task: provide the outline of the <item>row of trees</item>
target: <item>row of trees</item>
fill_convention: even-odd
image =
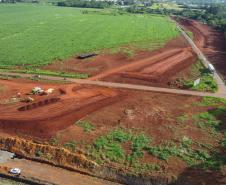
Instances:
[[[201,21],[218,29],[226,33],[226,8],[224,5],[220,4],[213,4],[213,5],[205,7],[205,8],[199,10],[187,9],[181,12],[177,12],[176,14],[182,16],[194,19]]]
[[[75,7],[90,8],[106,8],[112,5],[114,3],[107,1],[97,1],[93,0],[89,1],[79,0],[65,0],[67,1],[63,1],[57,2],[57,6]]]
[[[175,15],[189,18],[201,21],[218,29],[226,33],[226,7],[222,4],[213,4],[208,6],[202,7],[198,7],[194,9],[195,8],[184,7],[183,11],[171,9],[152,9],[144,7],[141,7],[134,5],[127,8],[127,11],[131,13],[147,13],[156,14],[171,15]]]

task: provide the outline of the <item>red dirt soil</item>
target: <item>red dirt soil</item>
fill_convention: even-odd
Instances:
[[[95,126],[95,130],[89,133],[85,133],[78,125],[73,125],[57,133],[56,137],[62,145],[67,142],[76,141],[77,146],[82,147],[81,148],[90,144],[96,139],[114,129],[118,127],[122,127],[128,129],[133,129],[139,132],[143,132],[152,138],[152,144],[157,145],[164,143],[167,141],[179,142],[184,136],[188,137],[203,144],[210,143],[214,146],[217,142],[208,132],[198,129],[196,125],[189,122],[184,124],[175,121],[178,116],[185,115],[193,115],[206,110],[206,108],[194,105],[193,103],[201,100],[198,97],[173,95],[138,91],[129,91],[124,90],[129,95],[120,101],[108,106],[107,106],[100,110],[92,113],[83,118],[83,120],[90,121]],[[177,175],[186,171],[186,164],[181,160],[174,158],[167,161],[162,161],[153,156],[145,154],[143,161],[147,163],[157,163],[161,166],[164,166],[164,170],[165,172]],[[194,182],[196,180],[203,181],[201,173],[199,177],[191,178]],[[214,181],[214,177],[209,180]]]
[[[16,82],[12,81],[0,80],[0,84],[7,88],[5,90],[0,96],[0,128],[8,132],[17,133],[22,133],[27,135],[43,137],[49,137],[57,131],[65,128],[72,124],[86,115],[103,107],[119,100],[122,96],[121,92],[107,88],[88,86],[82,86],[74,84],[60,85],[41,84],[41,87],[45,89],[54,88],[55,90],[53,94],[40,96],[41,95],[28,95],[35,99],[35,101],[31,103],[25,103],[23,102],[11,103],[4,100],[16,97],[16,94],[20,92],[22,97],[29,97],[26,94],[30,92],[33,87],[40,86],[40,84],[35,83]]]
[[[179,36],[179,37],[168,42],[163,48],[152,51],[145,51],[137,50],[133,57],[129,57],[122,53],[113,54],[105,53],[98,56],[90,59],[80,60],[76,58],[72,58],[64,62],[57,62],[50,65],[44,67],[44,69],[53,70],[58,70],[70,72],[80,72],[89,74],[91,77],[88,79],[95,80],[101,80],[115,82],[138,84],[149,85],[166,86],[169,81],[174,77],[176,73],[184,70],[196,61],[196,56],[186,42],[183,37]]]
[[[145,85],[150,85],[153,83],[162,83],[167,84],[177,72],[181,71],[185,69],[190,66],[193,62],[195,62],[196,57],[195,56],[190,49],[186,48],[184,49],[176,49],[168,50],[168,51],[164,53],[156,54],[155,56],[145,60],[134,63],[132,64],[138,64],[134,68],[130,69],[130,65],[124,66],[125,70],[116,72],[114,74],[110,75],[105,75],[105,76],[104,80],[109,81],[119,82],[132,83],[137,83]],[[90,79],[96,79],[95,75],[94,77]],[[96,77],[99,78],[99,76]]]
[[[210,61],[210,62],[214,64],[214,65],[221,75],[223,75],[224,79],[226,79],[226,69],[225,65],[226,57],[226,39],[224,36],[224,34],[207,25],[201,23],[197,21],[186,19],[180,19],[178,22],[186,29],[192,32],[194,36],[194,40],[198,47],[200,48]]]
[[[61,98],[57,102],[45,104],[39,107],[34,107],[33,109],[22,111],[18,111],[19,107],[31,104],[21,102],[10,104],[0,104],[0,131],[1,135],[6,133],[15,136],[19,136],[25,138],[31,138],[36,140],[49,140],[50,137],[56,138],[59,144],[63,146],[67,142],[75,141],[77,147],[82,149],[99,137],[107,133],[112,129],[120,127],[137,130],[139,132],[143,132],[152,138],[152,145],[158,145],[167,141],[180,142],[183,137],[186,136],[203,144],[210,144],[214,146],[218,144],[218,140],[214,136],[210,136],[208,132],[204,131],[191,122],[183,124],[176,121],[177,117],[183,115],[191,116],[200,112],[207,111],[209,108],[196,106],[194,102],[201,101],[199,97],[147,92],[128,90],[114,90],[106,88],[91,86],[81,86],[74,84],[60,84],[56,85],[47,83],[32,82],[19,79],[11,81],[0,80],[0,84],[4,87],[0,94],[0,102],[15,95],[20,92],[22,97],[27,97],[26,93],[30,92],[33,87],[40,86],[45,89],[50,88],[56,89],[53,94],[46,96],[41,96],[37,95],[31,96],[36,100],[32,103],[44,102],[46,99]],[[155,162],[164,168],[164,172],[177,175],[182,174],[179,178],[183,179],[194,173],[187,170],[184,162],[173,158],[167,161],[162,161],[151,155],[145,155],[143,162]],[[90,121],[96,128],[89,133],[84,132],[84,129],[73,123],[80,119]],[[201,180],[206,182],[202,174],[195,173],[193,174],[198,176],[190,179],[195,180]],[[214,182],[214,176],[208,182]]]

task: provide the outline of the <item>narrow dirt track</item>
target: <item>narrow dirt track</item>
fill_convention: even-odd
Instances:
[[[199,44],[197,46],[194,41],[190,38],[184,30],[186,30],[185,28],[181,28],[181,27],[178,23],[177,26],[180,31],[185,38],[191,46],[194,51],[198,56],[199,58],[202,62],[204,66],[208,68],[208,65],[211,64],[210,62],[203,53],[202,50],[204,46],[205,42],[199,42],[199,38],[196,42]],[[217,83],[218,87],[218,93],[226,94],[226,87],[223,81],[218,73],[219,72],[214,72],[214,74],[213,76]],[[203,34],[199,35],[200,33],[196,31],[195,33],[196,37],[203,37]]]
[[[214,73],[214,78],[218,85],[218,89],[219,87],[218,93],[221,93],[226,94],[226,87],[224,82],[220,75],[219,76],[218,71],[225,76],[226,76],[226,70],[225,65],[223,62],[226,57],[226,55],[225,54],[221,55],[219,53],[219,48],[222,52],[226,51],[226,42],[224,38],[222,38],[220,42],[219,39],[219,33],[216,33],[216,30],[214,30],[206,25],[202,25],[202,24],[196,21],[188,19],[181,19],[178,23],[178,28],[181,32],[182,34],[191,46],[202,62],[207,68],[210,63],[210,61],[214,63],[215,64],[216,62],[216,66],[217,72]],[[193,32],[194,36],[194,41],[186,34],[184,30],[188,30]],[[213,37],[218,39],[214,43],[214,40],[210,40],[212,36]],[[225,42],[224,46],[221,46],[222,42]]]
[[[109,82],[100,81],[96,81],[87,79],[88,80],[82,79],[74,79],[68,78],[67,81],[74,83],[81,84],[94,85],[99,86],[116,88],[129,89],[147,91],[160,92],[164,93],[177,94],[195,96],[200,96],[202,97],[207,96],[225,98],[226,100],[226,93],[221,93],[223,92],[217,93],[213,93],[201,92],[185,90],[172,89],[166,88],[154,87],[139,85],[125,84]],[[1,74],[8,75],[17,75],[25,78],[34,76],[30,74],[8,73],[4,72],[1,72]],[[64,80],[60,77],[42,76],[42,79],[51,80]]]

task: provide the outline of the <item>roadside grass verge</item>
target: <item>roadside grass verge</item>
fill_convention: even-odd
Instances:
[[[203,97],[201,101],[202,102],[198,102],[194,104],[200,106],[206,107],[204,106],[220,106],[225,105],[226,107],[226,99],[222,98],[212,97],[205,96],[207,97]]]
[[[201,62],[202,61],[199,61],[192,65],[191,70],[190,79],[184,80],[184,87],[190,89],[200,91],[216,92],[218,89],[217,85],[212,75],[209,71],[209,70],[205,68]],[[200,78],[200,82],[198,85],[194,86],[194,80],[198,79],[199,78]]]
[[[71,73],[59,72],[46,70],[36,69],[0,69],[0,72],[9,72],[14,73],[29,74],[40,75],[53,76],[57,77],[70,78],[83,79],[88,78],[88,74],[76,73]]]
[[[193,32],[189,31],[186,31],[187,35],[193,40],[194,39],[194,35]]]
[[[217,84],[209,70],[204,67],[200,60],[197,61],[197,62],[190,67],[190,72],[188,76],[184,77],[178,77],[176,81],[176,82],[180,84],[180,87],[184,89],[188,89],[197,91],[210,92],[215,92],[219,89],[218,88]],[[198,79],[200,79],[200,83],[195,85],[194,82],[194,81]]]
[[[201,80],[200,84],[196,85],[198,86],[194,86],[193,85],[192,90],[202,91],[215,92],[218,90],[217,84],[213,78],[213,76],[209,73],[205,73],[201,75]]]
[[[22,78],[18,75],[10,75],[0,74],[0,79],[3,80],[15,79]]]

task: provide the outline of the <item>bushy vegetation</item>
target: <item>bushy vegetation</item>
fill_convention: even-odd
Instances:
[[[100,163],[113,162],[123,165],[122,164],[128,167],[131,167],[134,172],[138,173],[156,170],[160,170],[160,168],[157,164],[145,163],[138,161],[144,157],[145,148],[147,148],[151,142],[151,138],[150,138],[146,135],[143,133],[138,133],[134,132],[131,130],[127,130],[120,128],[118,128],[111,131],[107,134],[104,136],[99,137],[90,147],[89,150],[91,157],[95,159],[95,160]],[[125,146],[129,146],[128,147],[127,150],[125,150]]]
[[[1,44],[0,57],[0,66],[13,66],[17,65],[21,67],[28,65],[37,66],[44,65],[59,60],[63,60],[77,54],[100,50],[104,48],[115,48],[124,45],[132,44],[138,47],[147,43],[147,47],[151,49],[152,47],[157,45],[161,46],[167,41],[175,37],[179,34],[175,26],[167,17],[148,15],[111,14],[103,16],[102,11],[91,15],[84,13],[85,9],[55,7],[51,6],[20,4],[0,4],[0,40]]]
[[[217,84],[213,77],[213,76],[208,69],[207,69],[202,65],[201,61],[197,61],[196,63],[192,65],[190,70],[190,74],[189,78],[184,79],[180,79],[180,83],[182,83],[183,88],[188,89],[190,89],[200,91],[216,92],[218,88]],[[199,78],[200,79],[200,83],[199,84],[195,86],[193,82]]]
[[[83,131],[88,133],[89,132],[94,130],[95,128],[95,127],[91,122],[83,120],[79,120],[81,121],[77,121],[76,124],[77,125],[81,127],[82,129],[83,127]]]
[[[89,151],[91,156],[98,162],[102,164],[108,162],[113,163],[111,162],[126,166],[131,167],[138,173],[156,170],[162,170],[158,164],[154,163],[143,163],[139,161],[144,158],[144,153],[146,152],[151,155],[161,160],[166,161],[171,157],[175,157],[180,159],[186,162],[188,166],[199,166],[206,169],[210,169],[219,170],[220,166],[224,165],[226,161],[225,158],[220,155],[220,150],[215,150],[211,147],[205,144],[194,141],[190,138],[186,136],[182,137],[180,142],[178,143],[171,141],[158,145],[153,145],[151,138],[146,135],[142,133],[137,133],[131,130],[119,129],[113,130],[106,135],[99,138],[94,142],[93,146],[90,146]],[[215,119],[203,113],[198,116],[196,120],[202,121],[206,120],[206,124],[212,122],[208,126],[213,128],[217,125],[212,124]],[[222,146],[225,146],[225,138],[222,142]]]
[[[214,116],[211,112],[203,112],[198,114],[197,114],[193,116],[193,119],[196,124],[201,128],[210,127],[216,129],[218,129],[221,122],[221,120],[220,122],[217,118],[216,120],[215,114]]]
[[[203,106],[215,106],[226,105],[226,99],[222,98],[212,97],[207,97],[209,96],[202,98],[202,101],[198,103],[196,103],[196,105]]]
[[[194,19],[199,20],[212,26],[224,32],[226,31],[226,8],[224,5],[220,4],[212,4],[209,6],[199,7],[198,9],[186,8],[184,11],[178,12],[178,15],[180,15],[184,17],[188,17]]]
[[[200,85],[199,83],[197,86],[193,86],[192,89],[194,90],[207,91],[212,92],[216,92],[218,88],[216,81],[214,80],[212,75],[207,73],[205,75],[204,73],[201,77]],[[190,82],[186,82],[189,84],[190,84]]]
[[[171,15],[175,15],[179,17],[185,17],[201,21],[206,24],[210,25],[220,30],[226,34],[226,6],[223,4],[218,4],[203,2],[202,5],[193,6],[189,6],[188,2],[186,6],[183,2],[180,6],[169,7],[172,6],[172,3],[158,3],[154,4],[151,8],[143,6],[135,5],[132,6],[127,9],[128,12],[133,13],[145,13],[154,14]]]
[[[182,139],[181,143],[178,146],[173,143],[168,143],[164,145],[155,147],[149,147],[148,149],[149,153],[159,158],[159,159],[166,160],[170,157],[175,156],[173,157],[177,157],[183,160],[190,166],[200,163],[201,163],[205,162],[211,158],[211,157],[207,151],[203,149],[193,149],[192,147],[193,141],[189,138],[185,136]]]

